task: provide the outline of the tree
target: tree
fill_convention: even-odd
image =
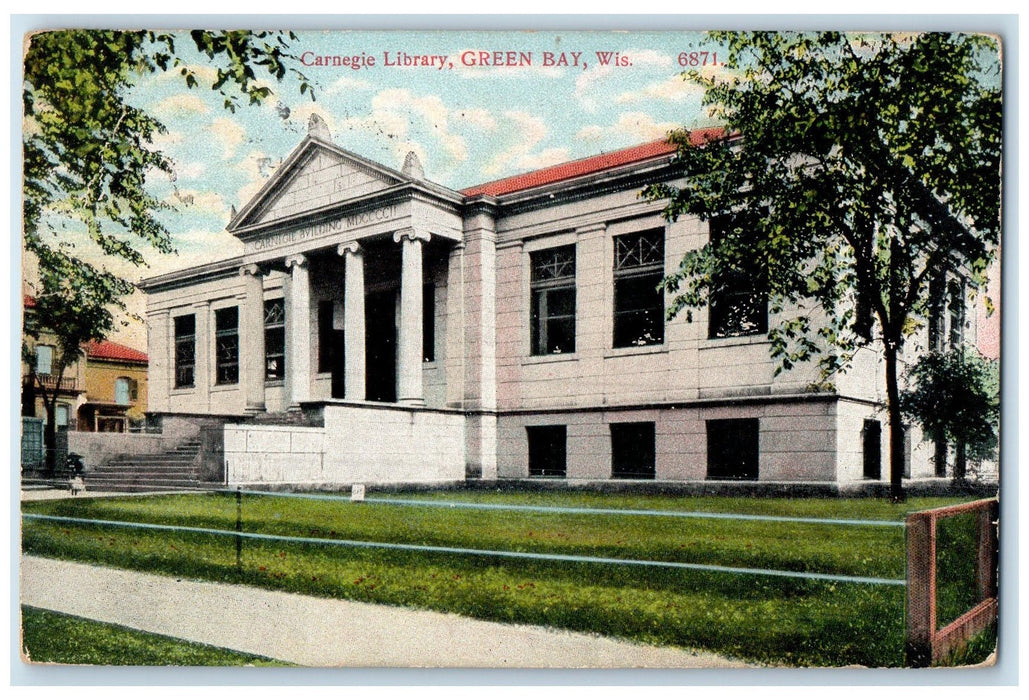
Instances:
[[[972,349],[963,348],[947,352],[932,352],[919,358],[908,370],[911,388],[901,393],[901,407],[904,414],[919,423],[927,435],[953,441],[956,446],[956,457],[953,475],[955,482],[965,482],[967,458],[978,461],[994,456],[998,441],[997,426],[999,418],[999,387],[997,363],[986,360]]]
[[[948,274],[961,274],[976,288],[982,285],[999,241],[1001,105],[998,47],[990,37],[955,34],[855,35],[836,33],[714,32],[711,38],[727,46],[726,65],[716,73],[693,71],[685,77],[705,88],[704,102],[724,128],[723,135],[693,146],[687,130],[671,134],[685,179],[681,186],[653,185],[644,191],[651,200],[667,200],[665,215],[671,220],[688,213],[706,220],[721,215],[731,218],[724,235],[685,255],[678,270],[666,279],[665,287],[676,294],[669,316],[706,305],[714,285],[760,261],[768,292],[768,309],[778,321],[767,330],[778,372],[818,356],[824,380],[849,367],[857,348],[878,346],[884,360],[890,432],[891,498],[903,499],[903,427],[899,401],[898,363],[907,338],[927,319],[929,281]]]
[[[142,31],[68,30],[41,32],[30,37],[25,55],[23,93],[23,240],[25,253],[38,261],[39,279],[33,290],[37,302],[27,336],[46,329],[58,337],[54,368],[61,373],[75,360],[82,342],[101,339],[114,328],[115,314],[125,311],[124,299],[135,286],[115,269],[114,263],[145,266],[145,251],[172,252],[172,240],[159,214],[169,207],[151,194],[146,181],[156,173],[172,173],[172,163],[153,145],[155,136],[167,131],[159,119],[129,102],[127,93],[138,79],[168,70],[178,74],[190,90],[199,86],[195,72],[177,55],[178,34]],[[198,51],[218,69],[212,89],[220,93],[225,108],[233,112],[243,101],[256,105],[272,93],[257,75],[280,81],[290,72],[298,77],[302,94],[311,88],[302,73],[286,66],[293,33],[233,31],[193,31],[188,35]],[[54,430],[53,396],[48,402],[47,444],[52,454]]]

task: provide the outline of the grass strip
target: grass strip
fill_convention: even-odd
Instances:
[[[117,625],[22,605],[22,649],[31,662],[84,665],[131,666],[289,666],[289,664],[264,657],[141,631]]]
[[[489,620],[535,624],[615,636],[642,642],[708,650],[728,656],[772,664],[898,666],[903,664],[903,589],[899,587],[752,577],[704,571],[677,571],[566,561],[507,560],[435,552],[360,550],[314,544],[249,541],[244,544],[241,570],[236,568],[234,538],[200,533],[149,532],[25,520],[22,547],[28,553],[214,581],[254,585],[299,593],[453,612]],[[512,551],[547,551],[729,564],[768,562],[775,568],[904,575],[903,530],[892,528],[834,528],[812,524],[661,519],[445,509],[378,508],[339,502],[255,497],[243,499],[244,529],[256,533],[420,543],[499,544]],[[232,496],[192,495],[36,502],[23,504],[26,512],[233,529],[236,507]],[[837,500],[837,515],[850,502]]]

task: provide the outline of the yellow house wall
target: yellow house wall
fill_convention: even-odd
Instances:
[[[147,409],[147,366],[139,364],[95,359],[91,358],[86,361],[85,380],[88,401],[111,404],[115,403],[115,383],[118,378],[125,377],[132,379],[137,383],[137,398],[130,401],[127,415],[132,418],[141,418]]]

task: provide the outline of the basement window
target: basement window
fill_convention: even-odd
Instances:
[[[743,419],[706,420],[707,438],[707,478],[713,480],[758,480],[759,434],[759,418],[745,418]]]
[[[553,477],[564,478],[566,474],[566,441],[567,431],[564,425],[554,426],[535,426],[526,428],[528,441],[528,464],[530,477]]]
[[[612,454],[612,478],[641,479],[654,479],[656,458],[655,439],[655,422],[633,422],[631,423],[616,423],[610,425]]]

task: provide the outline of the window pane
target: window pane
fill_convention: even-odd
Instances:
[[[657,273],[631,277],[622,277],[615,280],[614,297],[614,347],[627,347],[659,344],[663,343],[664,321],[664,293],[658,286],[663,278],[663,273]]]
[[[216,360],[217,364],[216,377],[216,384],[231,384],[238,383],[239,371],[238,307],[230,307],[225,309],[220,309],[215,312],[216,330]]]
[[[194,387],[195,347],[195,315],[191,314],[183,316],[176,317],[174,321],[175,341],[175,388]]]
[[[655,266],[663,268],[664,262],[664,231],[660,229],[638,232],[615,237],[614,242],[615,262],[614,266],[615,272],[619,271],[651,267]]]
[[[264,305],[265,345],[265,377],[266,381],[282,380],[285,375],[285,309],[284,298],[265,300]]]
[[[36,345],[36,373],[40,375],[49,375],[52,371],[52,367],[53,347],[45,345]]]
[[[129,380],[126,378],[117,378],[115,384],[115,402],[120,405],[129,405]]]
[[[575,246],[551,249],[532,254],[531,261],[533,272],[530,318],[531,328],[531,352],[536,355],[571,353],[575,351],[575,324],[576,302],[575,275]]]
[[[767,270],[759,259],[733,260],[733,262],[713,277],[709,302],[709,338],[720,338],[767,333],[767,309],[768,287]],[[747,235],[753,228],[752,217],[740,215],[718,217],[710,221],[710,243],[716,247],[728,237],[739,239]]]
[[[69,422],[69,406],[60,404],[56,406],[55,417],[55,422],[57,427],[67,427]]]

